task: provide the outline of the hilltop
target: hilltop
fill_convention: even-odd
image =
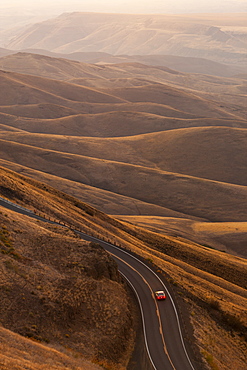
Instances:
[[[99,52],[117,55],[150,55],[148,54],[182,56],[203,58],[228,64],[245,64],[244,60],[246,56],[246,32],[244,28],[246,24],[246,14],[237,14],[233,15],[223,14],[219,16],[209,15],[150,15],[87,13],[73,12],[75,13],[65,13],[56,18],[34,24],[20,30],[18,34],[11,38],[11,32],[9,36],[9,42],[5,42],[6,48],[18,50],[30,48],[35,49],[45,49],[53,52],[62,53]]]
[[[246,81],[239,77],[218,77],[180,72],[164,67],[131,62],[106,65],[96,65],[23,52],[0,58],[0,63],[3,69],[0,77],[3,85],[0,110],[1,143],[0,156],[1,165],[46,183],[77,198],[106,213],[116,216],[145,216],[145,224],[149,218],[151,229],[157,224],[152,217],[162,217],[162,228],[172,235],[185,236],[191,240],[242,256],[246,256],[245,244],[246,236],[246,154]],[[204,222],[203,226],[192,228],[190,221]],[[219,223],[233,223],[222,225],[223,230],[228,230],[227,237],[218,228]],[[170,227],[175,216],[177,225],[173,231]],[[136,217],[132,221],[139,222]]]

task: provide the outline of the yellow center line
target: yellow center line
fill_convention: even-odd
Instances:
[[[119,257],[110,252],[108,252],[116,258],[123,262],[139,275],[149,288],[151,292],[151,294],[156,306],[156,313],[158,318],[159,324],[159,329],[161,336],[163,344],[165,354],[166,354],[170,362],[173,369],[176,370],[175,366],[173,364],[166,347],[164,336],[162,325],[159,308],[156,300],[152,289],[150,285],[140,272],[133,267],[125,261]]]

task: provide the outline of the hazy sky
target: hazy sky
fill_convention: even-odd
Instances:
[[[173,13],[208,12],[247,12],[247,0],[0,0],[0,9],[8,8],[12,8],[15,13],[19,9],[24,12],[42,7],[42,11],[60,13],[66,11],[114,12],[135,13]]]

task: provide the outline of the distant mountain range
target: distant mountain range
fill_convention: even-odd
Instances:
[[[217,16],[213,15],[134,15],[119,14],[85,13],[66,13],[56,18],[34,24],[28,27],[21,28],[19,32],[8,30],[8,36],[3,32],[2,37],[5,41],[5,48],[18,50],[29,49],[43,49],[54,52],[66,54],[87,52],[111,54],[115,56],[136,55],[154,55],[158,56],[169,55],[183,57],[208,59],[216,62],[244,66],[246,65],[247,36],[246,27],[247,17],[246,13]]]

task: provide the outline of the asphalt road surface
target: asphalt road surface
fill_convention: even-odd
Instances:
[[[167,288],[155,272],[139,259],[131,254],[117,247],[98,239],[77,231],[82,239],[96,242],[100,244],[105,250],[109,252],[116,261],[120,272],[130,285],[137,297],[140,308],[142,320],[145,345],[151,365],[154,370],[195,370],[186,350],[181,331],[178,314],[175,305]],[[45,221],[47,220],[26,209],[4,199],[0,197],[0,205],[20,213]],[[165,290],[167,298],[163,301],[157,301],[154,296],[155,290]]]
[[[137,296],[140,307],[143,325],[144,336],[146,347],[151,364],[155,370],[195,370],[186,350],[181,331],[177,310],[170,294],[167,288],[155,272],[139,259],[131,254],[119,248],[108,243],[86,235],[82,233],[78,233],[84,239],[98,242],[106,250],[111,254],[116,261],[120,272],[128,282]],[[165,290],[167,297],[165,301],[157,301],[154,296],[155,290]]]

